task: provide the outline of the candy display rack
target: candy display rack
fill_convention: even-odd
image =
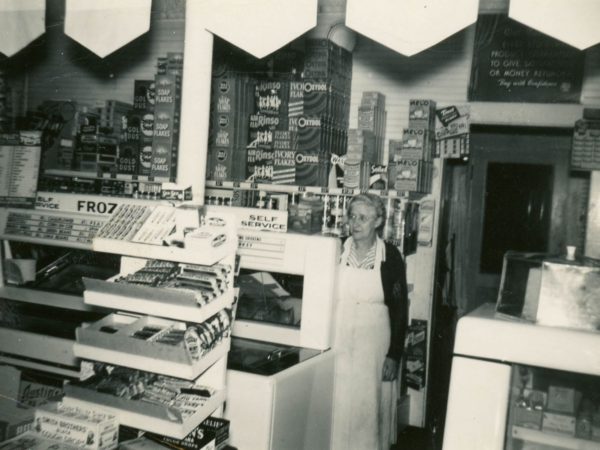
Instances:
[[[96,361],[126,372],[145,373],[149,376],[170,377],[170,384],[186,386],[163,401],[143,399],[148,391],[137,387],[118,389],[109,393],[84,379],[65,385],[66,402],[94,404],[116,415],[120,424],[148,431],[155,431],[179,439],[183,438],[207,417],[218,412],[225,398],[226,359],[230,347],[231,311],[233,303],[233,273],[237,236],[232,218],[224,214],[207,213],[200,208],[174,208],[172,212],[162,207],[167,214],[181,215],[175,221],[175,233],[182,232],[183,239],[169,247],[167,238],[162,245],[138,243],[130,239],[107,239],[108,231],[122,225],[131,226],[117,212],[102,226],[92,244],[94,249],[121,254],[121,273],[108,280],[85,279],[84,301],[88,304],[101,306],[129,313],[114,313],[94,323],[80,326],[76,332],[75,355],[87,361],[86,367],[95,367]],[[177,398],[190,396],[193,412],[181,413]],[[197,276],[188,284],[180,286],[173,280],[192,277]],[[200,237],[202,243],[187,239],[185,233]],[[142,274],[157,273],[150,283]],[[208,295],[209,289],[202,284],[219,287]],[[170,280],[164,287],[158,282],[158,278]],[[159,396],[172,389],[164,389]],[[148,225],[142,222],[140,229]]]

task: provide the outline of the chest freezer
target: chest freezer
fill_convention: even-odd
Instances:
[[[456,333],[443,446],[443,450],[518,450],[600,449],[600,332],[545,326],[508,318],[495,312],[495,305],[490,303],[482,306],[459,320]]]
[[[227,387],[228,395],[224,415],[231,422],[230,435],[231,445],[243,449],[326,449],[330,447],[334,358],[330,349],[333,332],[333,307],[336,266],[339,260],[340,246],[338,239],[326,237],[284,233],[251,232],[243,230],[239,232],[240,273],[237,279],[240,290],[233,328],[232,347],[228,357]]]

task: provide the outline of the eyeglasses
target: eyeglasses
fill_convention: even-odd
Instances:
[[[359,215],[353,214],[348,215],[348,220],[351,221],[357,222],[362,224],[368,222],[368,221],[376,218],[376,216]]]

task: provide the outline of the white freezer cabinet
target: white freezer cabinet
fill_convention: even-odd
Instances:
[[[493,304],[485,304],[460,320],[457,327],[443,446],[443,450],[519,450],[600,449],[600,332],[542,326],[498,316]]]

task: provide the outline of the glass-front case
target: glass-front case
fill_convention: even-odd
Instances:
[[[276,374],[305,361],[322,353],[321,351],[317,350],[271,343],[267,343],[253,340],[233,337],[232,340],[231,349],[228,356],[228,369],[268,376]]]
[[[241,319],[287,326],[297,328],[301,326],[302,301],[304,277],[300,275],[242,269],[238,277],[238,282],[240,289],[239,302],[237,308],[236,318]]]
[[[506,450],[600,449],[600,377],[522,365],[514,365],[511,378],[510,403],[506,433]]]
[[[4,260],[4,281],[9,285],[58,293],[82,296],[85,289],[81,277],[107,279],[119,273],[120,261],[120,256],[90,251],[17,242],[10,242],[10,247],[12,258]],[[24,265],[25,262],[31,262],[31,267]]]

